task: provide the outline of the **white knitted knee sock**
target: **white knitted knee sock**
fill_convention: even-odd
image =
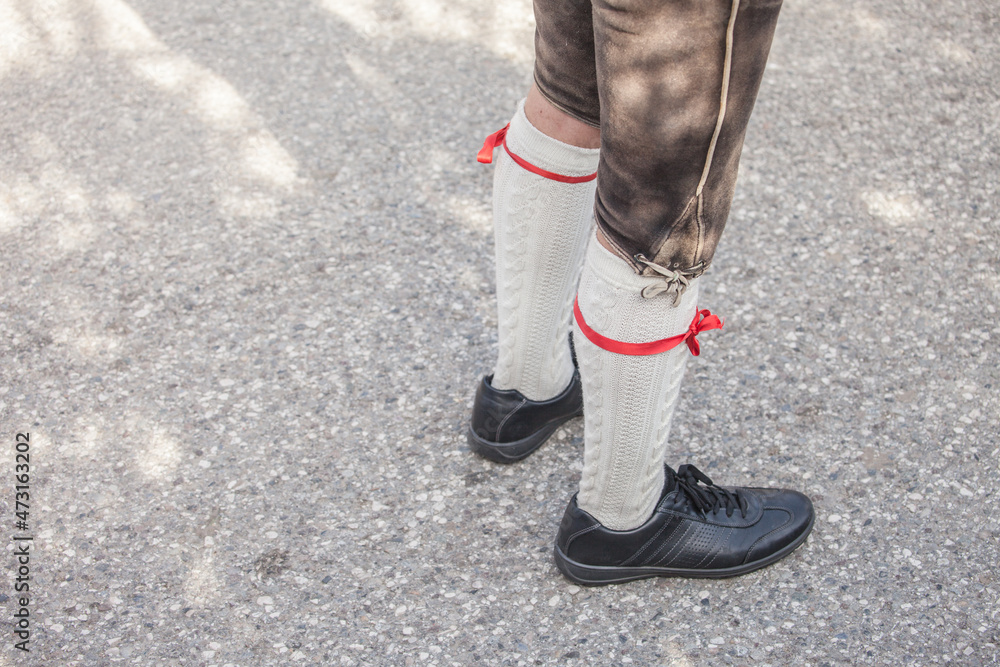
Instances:
[[[669,429],[689,351],[684,343],[659,355],[633,356],[607,351],[589,341],[576,324],[573,335],[583,386],[585,423],[585,458],[577,504],[608,528],[621,531],[638,527],[652,515],[664,482],[663,466]],[[607,338],[629,343],[646,343],[685,333],[695,316],[699,284],[695,278],[675,306],[672,294],[663,294],[647,299],[640,295],[643,288],[660,280],[636,275],[627,263],[601,246],[595,237],[588,247],[579,290],[579,307],[587,326]]]
[[[506,149],[497,149],[493,199],[499,324],[499,353],[491,385],[498,389],[516,389],[532,401],[553,398],[568,386],[574,372],[569,345],[569,326],[573,296],[592,223],[595,182],[567,183],[542,176],[516,163]],[[505,138],[509,152],[540,169],[567,177],[584,177],[596,172],[600,150],[579,148],[551,138],[532,126],[526,117],[522,101],[509,127]]]

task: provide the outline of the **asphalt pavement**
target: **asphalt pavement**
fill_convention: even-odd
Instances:
[[[12,631],[27,617],[28,653],[5,631],[0,666],[14,665],[672,665],[1000,665],[1000,50],[1000,7],[995,0],[786,0],[746,145],[733,213],[701,295],[704,306],[726,318],[725,329],[702,335],[702,355],[691,362],[674,426],[670,463],[694,463],[719,483],[793,487],[812,495],[819,518],[805,546],[773,567],[728,581],[652,580],[595,589],[574,586],[556,571],[551,553],[557,523],[580,478],[583,422],[574,420],[532,458],[508,467],[473,456],[464,435],[476,382],[493,364],[496,340],[490,199],[492,168],[475,162],[483,138],[505,124],[531,81],[533,19],[529,0],[176,0],[0,0],[0,442],[0,529],[5,544],[0,609]],[[18,480],[17,453],[30,454],[29,477]]]

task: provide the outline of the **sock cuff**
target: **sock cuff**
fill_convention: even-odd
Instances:
[[[506,135],[507,146],[511,152],[535,166],[565,176],[578,177],[592,175],[598,168],[600,149],[583,148],[562,142],[543,133],[531,124],[524,111],[524,100],[520,100]]]
[[[660,283],[664,279],[653,276],[641,276],[624,260],[603,246],[597,238],[598,233],[595,228],[588,245],[585,261],[591,268],[596,276],[611,286],[625,291],[641,293],[644,288]]]
[[[578,296],[578,303],[581,314],[590,327],[600,335],[623,343],[644,344],[681,334],[688,330],[696,311],[699,289],[699,279],[693,280],[675,306],[671,295],[665,294],[647,299],[641,295],[642,289],[663,279],[637,275],[628,263],[602,246],[594,233],[591,237],[586,256]]]

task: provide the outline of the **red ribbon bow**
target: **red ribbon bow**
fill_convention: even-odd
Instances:
[[[588,182],[596,179],[597,173],[581,176],[568,176],[549,171],[533,165],[511,151],[508,146],[505,139],[510,124],[488,136],[484,142],[482,149],[477,153],[477,161],[489,165],[492,161],[493,152],[499,145],[503,147],[516,164],[529,171],[548,179],[571,184]]]
[[[509,128],[509,124],[488,136],[485,140],[482,149],[478,152],[477,159],[478,163],[488,164],[492,163],[493,155],[495,148],[505,143],[506,134]]]
[[[724,323],[720,318],[706,309],[697,311],[687,331],[681,334],[660,340],[646,343],[630,343],[614,340],[600,334],[587,325],[580,310],[577,297],[574,303],[574,315],[581,332],[593,343],[604,350],[620,354],[639,356],[657,354],[668,351],[682,343],[686,343],[693,356],[700,356],[700,346],[696,337],[701,332],[714,329],[721,329]]]

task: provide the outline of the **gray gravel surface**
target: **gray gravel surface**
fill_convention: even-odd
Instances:
[[[690,363],[670,461],[695,463],[719,482],[795,487],[814,497],[819,519],[807,544],[778,565],[731,581],[656,580],[598,589],[571,586],[553,567],[551,548],[557,522],[580,477],[583,423],[575,420],[527,462],[505,468],[472,456],[463,436],[475,383],[491,368],[496,345],[490,207],[491,169],[474,162],[482,137],[504,124],[530,81],[532,24],[528,0],[177,0],[0,0],[0,439],[5,441],[0,504],[5,550],[0,597],[6,625],[15,611],[13,535],[33,534],[30,654],[15,651],[5,632],[0,665],[798,665],[994,665],[1000,663],[1000,423],[1000,92],[1000,8],[994,0],[787,0],[747,144],[730,226],[704,287],[703,304],[726,317],[725,330],[704,335],[702,357]],[[14,527],[14,440],[19,431],[32,435],[30,528]]]

